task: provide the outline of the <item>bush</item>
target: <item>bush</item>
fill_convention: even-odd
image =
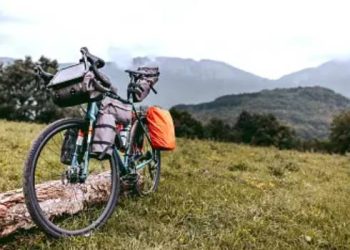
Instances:
[[[243,111],[239,116],[235,125],[234,124],[234,128],[236,136],[236,141],[255,145],[268,146],[272,145],[277,147],[281,149],[288,149],[296,147],[297,140],[296,142],[295,132],[287,126],[280,124],[276,117],[271,114],[251,114],[245,111]]]
[[[350,111],[347,111],[335,116],[332,122],[331,127],[330,141],[332,148],[334,152],[343,154],[350,151]]]
[[[203,138],[204,136],[204,132],[202,124],[191,116],[191,114],[186,111],[182,111],[172,108],[171,107],[170,112],[174,121],[175,128],[175,132],[177,137],[194,138]]]

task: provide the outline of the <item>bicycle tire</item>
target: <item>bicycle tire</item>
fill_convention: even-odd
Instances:
[[[36,176],[35,173],[38,161],[42,151],[54,135],[66,128],[75,127],[83,127],[86,123],[84,120],[72,118],[68,118],[64,119],[61,119],[47,126],[33,143],[27,157],[24,168],[23,188],[24,192],[26,206],[35,224],[47,234],[56,238],[81,235],[89,235],[94,230],[103,225],[112,214],[118,203],[120,187],[119,170],[117,161],[115,157],[112,157],[108,160],[111,168],[110,179],[111,177],[110,195],[106,206],[101,214],[98,218],[86,227],[73,230],[67,230],[56,225],[45,216],[45,212],[41,208],[35,190],[35,180]]]

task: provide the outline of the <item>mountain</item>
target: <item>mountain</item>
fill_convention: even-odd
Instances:
[[[219,118],[230,124],[234,124],[238,115],[244,110],[256,113],[272,113],[279,119],[286,124],[294,128],[299,136],[306,139],[315,138],[324,138],[328,136],[330,124],[334,115],[346,109],[350,108],[350,100],[342,95],[338,94],[331,90],[321,87],[299,87],[297,88],[283,89],[265,90],[255,93],[228,95],[220,97],[211,102],[194,105],[177,105],[175,108],[188,111],[193,114],[195,118],[205,122],[212,118]]]
[[[268,80],[218,61],[207,60],[195,61],[191,59],[185,59],[165,57],[158,57],[153,59],[145,58],[135,58],[129,68],[136,68],[142,65],[155,65],[159,66],[161,75],[159,81],[155,87],[159,94],[157,95],[152,94],[146,99],[145,104],[153,104],[168,107],[176,104],[183,103],[192,104],[206,101],[210,101],[219,96],[229,93],[237,93],[255,91],[270,87]],[[111,63],[106,65],[104,70],[116,84],[116,86],[120,89],[120,93],[125,93],[126,86],[128,82],[127,76],[120,68],[117,64]]]
[[[325,87],[331,89],[348,97],[350,97],[350,60],[333,60],[323,64],[318,67],[305,69],[282,77],[275,82],[279,86],[287,87],[308,86],[316,86],[314,85]]]

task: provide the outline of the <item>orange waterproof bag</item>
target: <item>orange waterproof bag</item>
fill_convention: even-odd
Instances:
[[[154,149],[165,150],[171,150],[175,149],[176,145],[175,133],[174,124],[171,116],[169,111],[156,107],[150,107],[147,111],[147,119],[149,132],[152,145]]]

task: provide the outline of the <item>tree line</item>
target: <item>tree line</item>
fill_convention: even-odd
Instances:
[[[241,143],[258,146],[274,146],[280,149],[294,149],[302,151],[307,151],[327,153],[339,153],[343,154],[350,151],[350,111],[346,111],[334,117],[331,125],[329,138],[324,140],[315,139],[309,140],[303,140],[298,138],[294,130],[290,127],[281,123],[273,114],[256,114],[245,111],[241,112],[234,125],[225,124],[221,119],[211,119],[208,123],[204,124],[192,117],[189,112],[172,108],[170,111],[174,120],[176,136],[179,137],[205,139],[227,142]]]
[[[298,138],[294,130],[288,126],[283,124],[273,114],[255,114],[244,111],[239,115],[237,120],[234,125],[229,125],[219,119],[211,119],[208,123],[204,124],[192,117],[190,113],[172,108],[170,111],[174,119],[176,134],[179,137],[204,139],[228,142],[242,143],[259,146],[274,146],[280,149],[295,149],[305,151],[315,151],[331,153],[345,153],[350,151],[350,111],[337,115],[333,120],[329,138],[325,140],[314,139],[305,141]],[[51,98],[51,94],[43,82],[37,79],[33,71],[35,64],[31,57],[27,57],[23,60],[16,60],[13,64],[6,66],[0,64],[0,119],[46,123],[68,116],[75,116],[79,114],[77,107],[63,109],[55,106]],[[40,63],[44,70],[53,73],[57,71],[59,63],[55,60],[51,60],[42,56],[36,63]]]

